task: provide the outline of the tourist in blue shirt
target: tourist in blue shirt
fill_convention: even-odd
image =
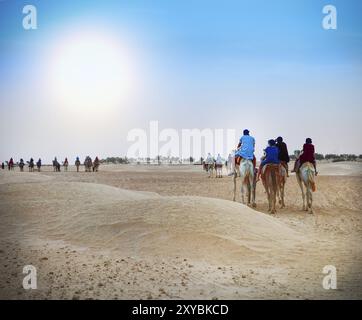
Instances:
[[[258,179],[256,180],[259,180],[260,176],[261,175],[263,166],[267,164],[278,164],[280,163],[279,156],[279,151],[278,147],[277,147],[274,139],[272,139],[268,141],[268,146],[264,151],[264,155],[261,162],[258,173]]]
[[[255,159],[254,155],[255,147],[255,139],[249,134],[249,130],[245,129],[243,132],[243,136],[240,139],[239,143],[237,147],[238,149],[235,154],[236,160],[236,164],[240,164],[241,157],[242,158],[253,161],[255,168]]]

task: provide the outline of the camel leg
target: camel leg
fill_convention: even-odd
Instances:
[[[302,195],[303,197],[303,209],[304,211],[308,211],[308,191],[306,186],[305,188],[305,192],[303,188],[303,191]]]
[[[252,198],[252,205],[255,209],[256,205],[256,201],[255,203],[256,195],[256,176],[254,175],[253,177],[251,186],[252,186],[251,190]]]
[[[237,174],[235,170],[233,177],[233,201],[235,201],[236,195],[236,180]]]
[[[284,208],[285,207],[284,198],[284,187],[285,185],[283,181],[280,187],[280,202],[281,208]]]
[[[272,213],[274,213],[275,215],[276,211],[276,199],[277,195],[274,191],[273,194],[274,192],[273,199],[273,209]]]
[[[248,198],[248,205],[252,204],[251,203],[251,188],[250,179],[249,182],[247,186]]]
[[[268,202],[268,212],[272,211],[271,210],[271,197],[269,189],[265,186],[265,190],[267,194]]]
[[[242,181],[241,185],[241,189],[242,203],[245,204],[244,191],[244,182]]]
[[[304,211],[306,210],[305,201],[305,195],[302,182],[300,177],[298,175],[297,177],[297,181],[301,190],[302,195],[303,205],[302,210]],[[296,174],[299,175],[299,173]]]
[[[310,214],[313,214],[312,203],[312,195],[311,186],[308,186],[307,193],[307,202],[308,210]]]
[[[273,189],[272,191],[271,189],[270,194],[270,198],[269,196],[270,202],[270,208],[271,208],[270,212],[273,214],[275,214],[276,209],[275,211],[275,209],[276,195]]]

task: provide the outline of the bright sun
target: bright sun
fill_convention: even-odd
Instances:
[[[92,33],[93,34],[81,34],[69,37],[59,43],[53,55],[51,66],[53,91],[64,106],[79,110],[100,108],[103,109],[117,106],[127,93],[130,87],[131,75],[129,71],[129,60],[123,48],[117,42],[105,35]]]

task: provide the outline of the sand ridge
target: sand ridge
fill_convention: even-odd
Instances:
[[[70,172],[54,173],[50,171],[39,173],[0,172],[0,213],[2,221],[0,228],[1,259],[0,296],[4,298],[90,298],[94,299],[117,298],[215,298],[219,299],[262,298],[340,298],[361,296],[361,279],[358,272],[361,265],[361,223],[360,177],[332,176],[317,177],[316,210],[315,216],[300,212],[300,193],[292,176],[287,183],[287,208],[279,211],[276,216],[265,214],[266,202],[265,196],[259,186],[257,197],[258,211],[230,200],[231,178],[209,179],[200,171],[195,171],[195,166],[163,171],[159,168],[141,167],[139,172],[133,167],[123,166],[115,172],[111,167],[96,174]],[[31,293],[21,289],[21,266],[31,262],[39,268],[41,289]],[[338,266],[342,291],[328,292],[321,287],[322,266],[333,263]]]

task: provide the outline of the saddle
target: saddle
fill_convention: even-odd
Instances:
[[[268,163],[269,164],[265,164],[262,169],[262,175],[265,174],[265,173],[267,169],[268,168],[274,170],[278,170],[279,172],[280,164],[276,164]]]
[[[242,159],[244,159],[240,156],[235,156],[235,165],[238,165],[239,166],[241,162]],[[254,170],[256,167],[256,160],[255,155],[252,162],[253,162]]]

